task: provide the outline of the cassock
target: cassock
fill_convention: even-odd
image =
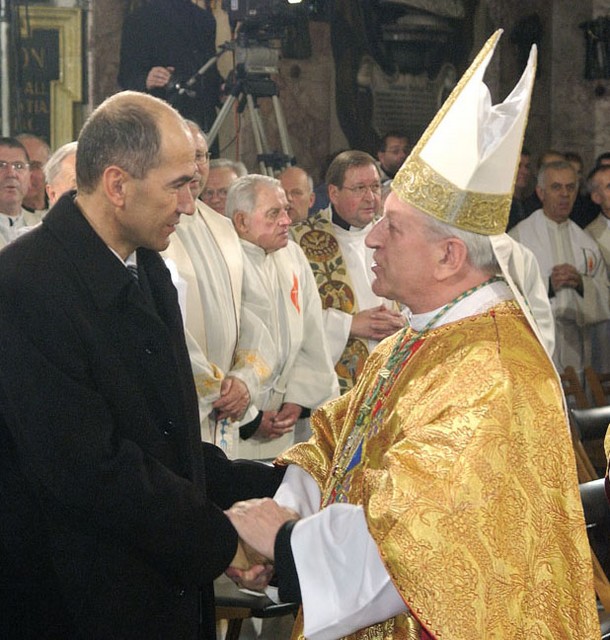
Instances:
[[[306,258],[296,243],[289,241],[287,246],[268,254],[260,247],[242,238],[244,254],[244,279],[243,288],[244,304],[248,303],[267,329],[259,349],[267,362],[272,363],[272,374],[263,385],[255,403],[259,410],[278,410],[283,403],[294,403],[310,410],[338,395],[338,383],[330,356],[322,320],[321,306],[313,276]],[[294,431],[275,440],[261,441],[255,437],[240,441],[239,457],[256,458],[272,458],[294,443]]]
[[[358,312],[383,305],[396,310],[396,303],[375,295],[371,289],[374,276],[372,270],[373,250],[365,246],[365,239],[372,227],[373,222],[363,228],[352,227],[346,229],[332,222],[332,208],[330,206],[305,219],[301,224],[290,227],[291,236],[300,246],[309,260],[322,303],[325,333],[343,394],[352,387],[363,367],[368,354],[377,345],[376,341],[350,337],[352,318]]]
[[[170,247],[162,254],[174,263],[185,285],[183,313],[188,347],[199,400],[202,439],[215,442],[234,455],[238,428],[234,426],[217,425],[212,410],[212,404],[219,397],[221,381],[228,375],[238,378],[247,385],[251,399],[257,397],[262,381],[271,374],[270,367],[258,349],[264,329],[259,318],[254,314],[247,303],[242,304],[243,257],[240,242],[231,222],[197,199],[195,215],[183,216],[175,234],[171,238]],[[256,410],[252,405],[242,420],[248,421],[256,417]]]
[[[436,311],[411,317],[409,327],[382,342],[370,357],[355,389],[312,414],[313,439],[289,449],[277,462],[291,465],[274,499],[306,516],[294,524],[290,542],[299,578],[303,606],[304,634],[307,640],[428,638],[458,640],[536,637],[590,640],[599,634],[589,551],[560,382],[552,364],[505,283],[499,281],[477,289],[439,318]],[[282,591],[282,566],[278,564],[280,595]]]
[[[540,208],[511,230],[508,234],[529,248],[537,258],[542,276],[550,285],[550,277],[553,266],[565,263],[573,264],[582,276],[583,295],[571,288],[563,288],[550,294],[550,298],[555,320],[556,342],[554,360],[559,371],[563,371],[568,366],[573,366],[581,375],[584,367],[591,365],[591,327],[610,318],[610,298],[607,272],[597,243],[571,220],[558,224],[544,215]]]

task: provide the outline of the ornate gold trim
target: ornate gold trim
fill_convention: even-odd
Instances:
[[[74,104],[82,102],[82,18],[81,9],[34,6],[25,7],[19,6],[20,31],[23,38],[28,36],[28,25],[30,32],[37,29],[58,31],[59,37],[59,79],[50,83],[50,96],[51,104],[50,125],[51,133],[49,142],[53,149],[67,142],[74,140],[77,136],[80,123],[75,122]]]
[[[405,163],[392,182],[392,189],[401,201],[405,202],[441,221],[461,229],[483,235],[494,235],[504,233],[507,225],[511,202],[511,194],[488,194],[460,189],[437,172],[419,157],[412,155]]]

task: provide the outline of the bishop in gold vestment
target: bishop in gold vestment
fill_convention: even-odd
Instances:
[[[546,308],[535,299],[545,287],[528,287],[528,270],[510,269],[518,245],[496,242],[506,228],[514,179],[505,168],[517,165],[535,73],[536,48],[532,49],[526,70],[506,101],[493,107],[482,77],[500,35],[498,31],[483,48],[394,178],[381,220],[372,228],[365,242],[373,251],[374,293],[402,302],[410,311],[408,328],[386,339],[371,353],[353,391],[321,407],[312,417],[313,439],[289,450],[276,462],[289,465],[274,500],[238,503],[227,513],[243,540],[267,557],[275,559],[280,597],[301,599],[304,625],[296,624],[294,637],[312,640],[424,640],[592,640],[600,637],[589,550],[561,384],[546,347],[553,345],[532,312]]]
[[[374,386],[397,341],[410,339],[413,330],[382,342],[369,359],[355,390],[317,411],[311,420],[315,438],[290,450],[281,461],[298,465],[316,479],[322,495],[334,494],[333,500],[362,505],[369,530],[392,580],[413,615],[433,638],[457,640],[492,638],[595,638],[599,631],[592,593],[589,549],[584,528],[570,438],[565,423],[560,388],[553,368],[519,308],[510,300],[496,305],[482,313],[440,326],[415,343],[407,362],[378,408],[362,441],[361,461],[337,483],[332,469],[342,466],[341,457],[370,389]],[[406,614],[349,635],[355,639],[407,638],[414,625]]]

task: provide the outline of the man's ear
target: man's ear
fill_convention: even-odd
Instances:
[[[109,201],[116,207],[123,207],[125,203],[127,184],[131,178],[128,173],[119,167],[111,165],[105,169],[102,178],[102,182],[105,194]]]
[[[601,197],[597,191],[592,191],[590,195],[591,200],[597,205],[601,205],[602,201]]]
[[[536,184],[535,190],[536,194],[541,202],[543,202],[544,190],[545,189],[543,189],[537,185]]]
[[[236,231],[240,237],[244,237],[248,231],[247,216],[243,211],[235,211],[232,217],[233,224]]]
[[[336,202],[338,191],[340,190],[338,186],[336,185],[331,184],[327,186],[328,190],[328,194],[330,202],[334,205]]]
[[[465,243],[459,239],[454,237],[450,237],[442,240],[439,244],[438,249],[439,258],[436,269],[436,275],[439,280],[444,280],[457,274],[468,260],[468,252]]]

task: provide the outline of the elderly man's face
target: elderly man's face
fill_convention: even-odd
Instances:
[[[546,216],[555,222],[560,223],[567,220],[572,210],[577,195],[578,187],[578,182],[576,174],[572,168],[567,168],[563,169],[546,169],[544,177],[544,187],[537,187],[536,192],[543,205],[543,211]]]
[[[401,202],[392,191],[386,201],[384,215],[373,227],[366,239],[366,246],[375,249],[373,256],[373,271],[376,277],[371,287],[376,295],[403,302],[415,313],[421,313],[432,310],[427,303],[430,294],[434,291],[435,281],[433,277],[436,261],[442,254],[439,241],[435,240],[427,229],[425,222],[425,215],[409,205]]]
[[[8,215],[15,216],[20,213],[23,200],[28,191],[30,183],[30,170],[26,166],[28,161],[25,153],[22,149],[4,146],[0,146],[0,161],[8,163],[5,167],[0,168],[0,212]],[[13,165],[17,163],[18,169]]]
[[[301,222],[308,217],[309,209],[312,205],[314,200],[314,195],[309,183],[308,177],[305,171],[297,167],[289,167],[281,174],[279,178],[288,198],[289,208],[288,212],[293,223]]]
[[[289,228],[291,220],[288,214],[288,202],[283,189],[270,185],[258,185],[257,190],[256,203],[254,209],[251,213],[243,215],[243,228],[238,228],[238,232],[241,237],[264,249],[267,254],[287,246],[289,238]]]
[[[201,195],[203,202],[216,211],[223,215],[225,214],[226,200],[229,187],[233,181],[237,179],[237,174],[229,167],[216,167],[209,170],[208,177]]]
[[[125,206],[119,217],[122,242],[133,251],[140,246],[158,251],[162,251],[168,247],[170,235],[174,232],[182,214],[192,215],[196,207],[189,186],[196,172],[194,144],[192,140],[176,117],[165,116],[160,123],[162,134],[161,154],[162,160],[159,166],[150,170],[142,180],[129,176],[125,184]]]

